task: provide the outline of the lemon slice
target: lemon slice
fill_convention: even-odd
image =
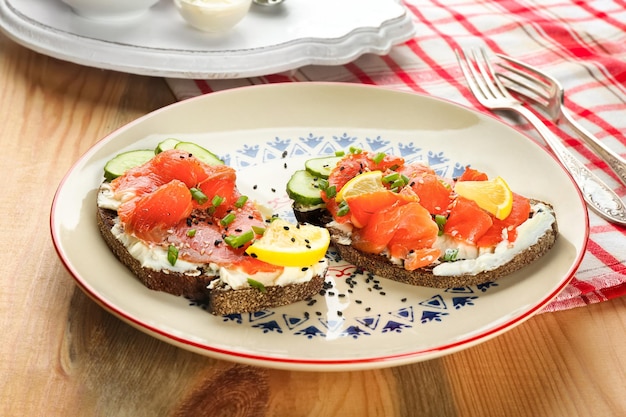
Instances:
[[[502,220],[509,216],[511,212],[513,203],[513,194],[505,180],[500,177],[486,181],[458,181],[455,185],[455,190],[458,195],[476,202],[478,206],[492,214],[498,219]]]
[[[338,202],[344,201],[346,198],[372,192],[379,191],[385,189],[382,180],[383,175],[381,171],[370,171],[358,175],[349,180],[339,191],[334,199]]]
[[[325,255],[330,243],[329,232],[324,228],[311,225],[297,225],[281,219],[276,219],[269,224],[262,237],[258,239],[246,249],[246,253],[262,261],[273,265],[307,267],[313,265],[322,259]]]

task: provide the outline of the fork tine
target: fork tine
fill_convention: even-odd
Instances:
[[[476,98],[482,103],[484,98],[488,98],[482,86],[480,85],[474,69],[472,64],[469,59],[467,52],[463,49],[460,54],[459,51],[455,50],[456,57],[462,72],[467,82],[470,89]]]
[[[513,98],[498,78],[484,49],[485,48],[479,48],[481,59],[478,58],[476,51],[473,51],[474,58],[477,66],[483,78],[488,86],[489,90],[493,97],[503,96],[509,98]],[[487,80],[493,81],[489,83]]]
[[[535,94],[541,98],[547,101],[550,97],[545,91],[549,89],[551,86],[543,82],[523,71],[505,64],[500,63],[497,65],[514,74],[522,78],[515,78],[503,73],[496,74],[506,79],[515,84],[519,85],[525,89]],[[521,95],[527,95],[517,90]]]
[[[558,80],[546,73],[541,71],[535,67],[511,57],[502,54],[496,53],[495,55],[502,60],[507,61],[527,70],[532,73],[536,74],[539,77],[544,79],[560,88],[561,88],[560,82]]]
[[[544,107],[548,105],[547,101],[550,99],[542,92],[534,88],[529,84],[522,81],[514,78],[504,73],[497,73],[496,75],[501,79],[508,81],[505,86],[508,90],[513,92],[518,95],[524,97],[534,103],[540,106]]]
[[[487,66],[489,65],[484,49],[480,48],[482,59],[480,59],[475,49],[471,49],[470,51],[462,50],[462,55],[455,51],[458,62],[472,92],[477,99],[484,105],[486,100],[496,98],[503,93],[494,85],[495,77],[489,75],[491,68],[487,68],[482,62],[486,62]]]

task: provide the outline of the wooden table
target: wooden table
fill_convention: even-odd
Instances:
[[[164,80],[84,67],[49,58],[26,49],[0,35],[0,128],[2,195],[0,210],[1,254],[0,320],[2,335],[0,350],[0,416],[353,416],[626,416],[626,298],[566,311],[539,315],[499,337],[450,356],[406,366],[368,371],[328,373],[291,372],[251,367],[216,360],[178,349],[142,333],[110,315],[83,294],[58,259],[51,241],[48,222],[51,202],[58,183],[72,164],[99,138],[138,117],[175,101]]]

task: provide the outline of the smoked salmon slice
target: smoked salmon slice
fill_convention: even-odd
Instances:
[[[191,262],[202,264],[212,263],[224,267],[236,267],[248,273],[279,271],[282,267],[268,264],[247,256],[244,252],[249,242],[235,249],[225,242],[225,237],[249,232],[255,227],[264,228],[265,220],[253,202],[243,199],[236,186],[236,171],[227,165],[207,165],[185,151],[174,149],[161,152],[145,164],[134,168],[112,181],[111,186],[114,193],[125,196],[118,210],[118,215],[125,231],[147,242],[168,247],[173,244],[178,250],[178,258]]]

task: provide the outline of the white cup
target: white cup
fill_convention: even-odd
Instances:
[[[70,6],[75,13],[86,18],[98,20],[109,20],[134,18],[140,16],[149,10],[149,8],[156,4],[159,0],[61,0],[65,3]]]
[[[215,33],[228,31],[243,19],[248,12],[251,6],[252,0],[174,0],[177,9],[182,17],[192,26],[202,31]]]

